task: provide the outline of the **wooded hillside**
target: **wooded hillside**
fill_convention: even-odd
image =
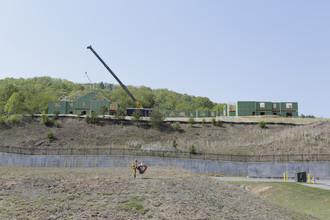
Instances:
[[[49,77],[33,77],[35,78],[22,79],[7,78],[0,80],[0,115],[7,114],[35,114],[47,111],[48,105],[48,101],[53,100],[58,100],[61,96],[64,97],[78,91],[85,91],[92,90],[109,99],[113,102],[117,102],[123,108],[136,107],[130,98],[120,86],[103,82],[91,84],[82,84],[76,83],[63,79],[57,79]],[[141,104],[146,108],[163,108],[173,110],[184,110],[188,111],[201,110],[213,110],[222,112],[223,104],[214,103],[208,97],[198,97],[185,94],[181,94],[167,89],[153,89],[143,86],[139,87],[131,86],[126,86],[130,91]]]

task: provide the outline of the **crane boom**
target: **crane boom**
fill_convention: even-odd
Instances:
[[[127,88],[120,80],[115,74],[102,59],[96,52],[92,47],[91,45],[86,48],[89,49],[90,49],[99,60],[110,73],[117,81],[130,97],[134,102],[136,104],[138,108],[143,109],[142,105],[139,103]]]

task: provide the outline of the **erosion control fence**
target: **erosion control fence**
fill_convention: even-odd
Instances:
[[[119,156],[123,155],[136,156],[148,156],[174,158],[185,158],[189,159],[210,160],[220,161],[243,162],[279,162],[300,161],[304,162],[313,161],[330,161],[330,154],[310,154],[306,155],[302,154],[280,155],[244,155],[222,154],[200,153],[195,153],[175,151],[147,150],[140,149],[120,148],[73,148],[59,149],[42,147],[34,148],[13,147],[5,146],[0,146],[0,152],[27,155],[100,155]]]

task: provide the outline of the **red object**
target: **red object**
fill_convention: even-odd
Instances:
[[[144,165],[140,165],[136,168],[138,169],[140,174],[144,174],[144,173],[147,169],[147,165],[143,164]]]

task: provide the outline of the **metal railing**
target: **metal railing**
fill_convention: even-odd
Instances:
[[[199,153],[195,153],[176,151],[150,150],[123,148],[53,148],[42,147],[34,148],[13,147],[7,146],[0,146],[0,152],[7,153],[26,155],[70,155],[75,156],[87,155],[122,156],[146,156],[155,157],[178,158],[196,159],[203,160],[228,161],[235,162],[273,162],[308,161],[330,161],[330,154],[301,154],[273,155],[245,155],[223,154]]]

